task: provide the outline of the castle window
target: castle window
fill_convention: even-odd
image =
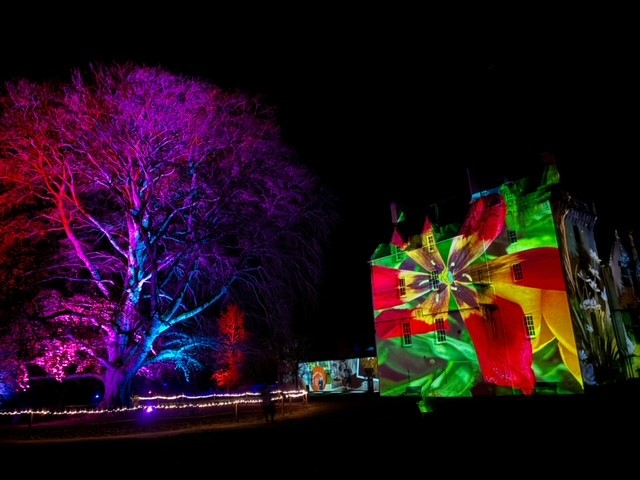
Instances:
[[[505,193],[504,196],[506,203],[510,204],[513,203],[514,198],[512,193],[509,191]]]
[[[446,342],[446,338],[445,321],[443,318],[436,318],[435,322],[436,326],[436,343],[444,343]]]
[[[536,335],[534,322],[533,315],[528,314],[524,316],[524,320],[527,333],[528,338],[535,338]]]
[[[479,284],[485,284],[490,283],[490,277],[487,265],[480,265],[476,266],[469,270],[469,273],[471,277],[471,282]]]
[[[411,327],[410,322],[403,322],[402,325],[402,344],[404,347],[411,346],[412,344],[412,340]]]
[[[520,263],[516,263],[511,266],[513,278],[514,281],[519,281],[524,279],[524,275],[523,271],[522,266]]]
[[[430,254],[436,251],[436,247],[434,235],[427,235],[426,240],[427,240],[426,245],[427,250]]]
[[[481,314],[484,320],[485,326],[486,331],[491,333],[493,335],[498,335],[499,315],[499,310],[497,306],[493,304],[480,304],[480,310]]]
[[[399,283],[398,286],[400,296],[402,297],[406,296],[406,282],[404,278],[402,277],[401,276],[398,280]]]
[[[508,236],[508,240],[510,244],[517,243],[518,237],[516,230],[509,229],[507,232]]]
[[[632,286],[631,276],[630,271],[630,259],[627,253],[623,253],[620,258],[618,264],[620,268],[620,271],[622,283],[623,286],[628,288]]]
[[[429,271],[430,282],[430,286],[431,290],[436,290],[439,288],[440,284],[439,275],[437,271]]]
[[[392,245],[392,253],[395,262],[400,262],[402,259],[402,250],[398,247],[396,245]]]

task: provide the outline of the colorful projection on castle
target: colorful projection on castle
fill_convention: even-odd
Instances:
[[[372,288],[381,395],[394,396],[417,392],[423,397],[461,397],[482,394],[506,395],[531,394],[542,391],[556,393],[582,393],[584,388],[583,370],[589,370],[588,357],[592,362],[595,353],[583,339],[582,332],[589,332],[590,315],[578,284],[588,285],[595,280],[589,267],[575,268],[579,260],[589,256],[588,250],[575,239],[580,233],[556,228],[548,195],[533,194],[528,197],[521,196],[518,185],[509,183],[474,198],[467,217],[457,235],[449,238],[438,238],[438,232],[427,218],[421,234],[405,241],[396,226],[390,245],[381,245],[371,260]],[[606,298],[591,299],[606,314]],[[610,328],[608,339],[615,343],[610,323],[600,326],[600,331]],[[558,244],[558,232],[572,238],[562,237],[562,246]],[[567,251],[567,242],[575,249],[584,251]],[[580,327],[575,329],[571,310]],[[571,286],[565,282],[565,272],[571,280]]]

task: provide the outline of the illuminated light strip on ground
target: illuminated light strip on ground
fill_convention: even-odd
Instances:
[[[0,415],[10,416],[27,414],[34,415],[49,415],[56,416],[93,414],[91,415],[121,413],[147,409],[149,408],[158,409],[200,408],[217,407],[236,405],[241,405],[258,404],[262,402],[260,398],[245,398],[248,397],[259,397],[259,394],[248,392],[243,394],[212,394],[200,396],[194,396],[178,395],[169,397],[163,396],[141,397],[137,397],[138,402],[156,402],[155,405],[139,405],[114,409],[71,409],[62,411],[40,410],[29,409],[20,411],[16,410],[12,411],[0,411]],[[306,402],[307,391],[303,390],[294,390],[292,391],[275,391],[269,392],[274,396],[282,400],[289,399],[299,399],[303,396]],[[187,399],[192,403],[187,403],[181,402],[180,405],[170,405],[162,404],[162,402],[173,401],[181,401]],[[217,401],[213,400],[205,403],[195,403],[192,401],[203,399],[213,399],[217,397],[223,399]]]

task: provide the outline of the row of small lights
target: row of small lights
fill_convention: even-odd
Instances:
[[[64,415],[91,414],[110,414],[140,410],[163,409],[196,408],[216,407],[234,405],[256,404],[261,403],[260,395],[252,392],[247,392],[243,394],[213,394],[198,396],[179,395],[171,396],[134,396],[134,407],[125,407],[113,409],[74,409],[59,411],[29,409],[20,411],[1,411],[0,415],[12,415],[30,414],[59,416]],[[270,392],[272,396],[281,399],[298,399],[307,395],[306,390],[298,390],[286,391],[276,390]],[[180,405],[168,405],[161,402],[180,402]],[[155,405],[139,405],[143,402],[155,402]],[[211,401],[203,403],[202,401],[207,399]]]

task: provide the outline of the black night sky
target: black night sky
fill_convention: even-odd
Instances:
[[[75,17],[40,11],[38,17],[18,15],[0,35],[0,79],[68,79],[72,69],[86,67],[89,62],[133,61],[205,79],[219,86],[259,94],[279,110],[284,137],[340,197],[343,222],[336,232],[334,248],[330,251],[320,308],[313,314],[316,336],[331,348],[373,343],[373,331],[368,261],[378,243],[387,242],[392,232],[389,205],[394,200],[405,206],[409,216],[420,225],[430,204],[438,203],[442,211],[469,200],[469,178],[482,185],[497,186],[503,179],[542,174],[541,153],[554,151],[565,188],[581,201],[594,202],[599,216],[596,226],[600,257],[606,262],[615,227],[623,234],[639,227],[636,171],[640,75],[633,40],[621,17],[610,19],[600,13],[579,24],[556,17],[557,11],[524,24],[521,18],[486,22],[474,17],[470,22],[417,11],[263,12],[203,12],[199,8],[146,15],[98,7],[94,15],[77,12]]]

